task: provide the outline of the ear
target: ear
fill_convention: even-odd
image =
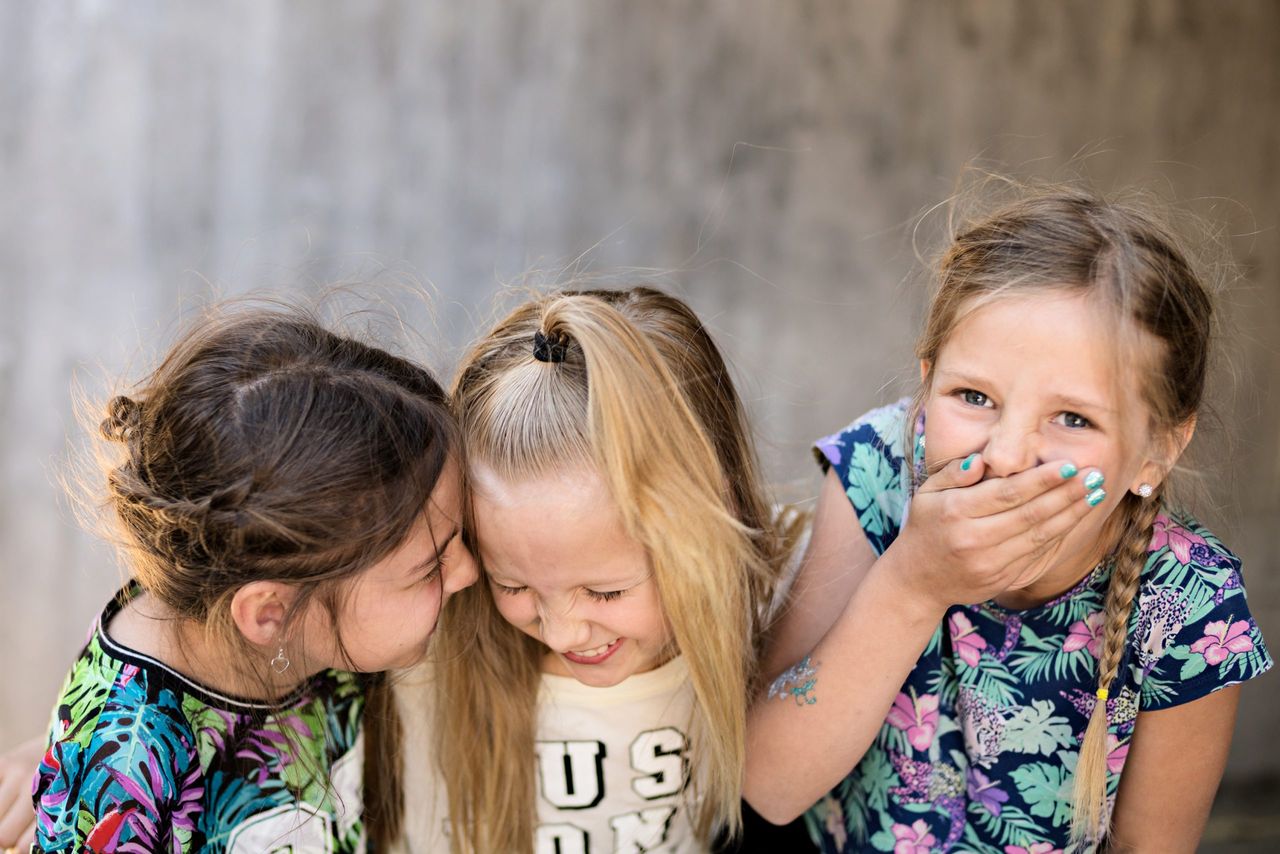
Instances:
[[[931,369],[931,363],[927,360],[920,360],[920,376],[922,384],[926,383]]]
[[[1157,440],[1153,441],[1148,459],[1144,462],[1135,479],[1130,485],[1129,489],[1136,494],[1143,483],[1158,486],[1168,475],[1193,437],[1197,423],[1196,416],[1192,417],[1174,429],[1163,441]]]
[[[230,608],[232,618],[238,629],[248,642],[262,648],[281,644],[285,618],[296,595],[295,589],[287,584],[271,581],[255,581],[242,586],[234,593]]]

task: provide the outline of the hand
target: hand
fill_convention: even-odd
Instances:
[[[34,841],[35,816],[31,798],[32,781],[45,751],[45,738],[40,736],[15,746],[0,757],[0,850],[13,849],[21,851],[29,850]]]
[[[1065,459],[1047,463],[1012,476],[981,481],[985,468],[980,454],[968,458],[968,469],[957,459],[932,476],[915,492],[904,528],[885,556],[893,554],[903,583],[910,585],[912,593],[942,610],[952,605],[982,602],[1006,590],[1030,584],[1049,568],[1064,539],[1093,508],[1085,499],[1090,492],[1083,483],[1088,472],[1077,472]]]

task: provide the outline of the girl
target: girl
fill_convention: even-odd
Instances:
[[[37,805],[36,848],[53,851],[360,851],[365,845],[367,815],[374,841],[392,838],[398,815],[395,728],[382,671],[411,664],[423,654],[444,600],[476,579],[474,564],[460,536],[462,494],[452,424],[444,392],[427,372],[376,348],[331,333],[301,314],[247,309],[214,315],[187,334],[134,396],[113,398],[100,430],[121,452],[107,470],[108,497],[133,579],[106,607],[65,683],[34,792]],[[363,754],[374,772],[362,794]]]
[[[739,826],[746,704],[755,680],[759,631],[801,521],[789,515],[776,525],[760,484],[749,428],[723,360],[703,326],[684,303],[650,288],[569,292],[538,298],[520,307],[471,349],[455,384],[454,401],[467,448],[475,534],[487,581],[458,596],[446,613],[431,673],[403,686],[407,744],[432,744],[433,761],[411,760],[407,772],[409,851],[705,851],[716,830],[731,835]],[[1027,527],[1016,517],[1001,531],[1013,538]],[[1040,488],[1023,485],[1029,499],[1039,498]]]
[[[489,851],[704,850],[716,829],[738,825],[746,704],[755,678],[755,637],[789,546],[771,522],[743,412],[718,350],[694,314],[679,300],[645,287],[621,291],[566,292],[534,300],[520,307],[471,349],[455,384],[454,403],[467,445],[475,534],[487,581],[454,599],[433,652],[434,676],[409,703],[434,707],[433,721],[405,712],[434,744],[435,764],[413,763],[408,772],[408,804],[436,806],[409,817],[409,847],[415,851]]]
[[[810,560],[776,640],[773,662],[811,654],[779,678],[752,720],[747,795],[770,819],[790,819],[835,786],[807,815],[811,831],[824,850],[1053,852],[1094,848],[1194,851],[1227,756],[1239,684],[1272,666],[1245,601],[1239,562],[1208,530],[1172,509],[1170,475],[1195,426],[1205,383],[1211,316],[1209,296],[1172,238],[1142,213],[1083,192],[1064,189],[1028,198],[959,231],[941,263],[940,281],[918,349],[923,384],[915,398],[868,414],[816,446],[829,475],[817,513]],[[972,545],[986,541],[992,516],[966,520],[964,501],[983,488],[1013,497],[1028,480],[1057,477],[1063,485],[1016,511],[1034,522],[1029,542],[1050,546],[996,574],[972,559]],[[969,543],[944,563],[918,559],[923,507],[970,529]],[[949,493],[912,485],[944,465],[952,483],[988,482]]]

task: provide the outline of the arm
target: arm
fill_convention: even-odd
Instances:
[[[24,851],[33,843],[35,818],[31,797],[32,782],[45,750],[46,738],[41,735],[17,745],[0,757],[0,849],[16,848]]]
[[[834,623],[875,562],[876,556],[860,528],[856,514],[834,470],[827,470],[812,524],[812,534],[802,561],[802,568],[789,595],[786,606],[769,632],[762,671],[767,680],[772,680],[787,667],[798,661],[813,648]]]
[[[1156,711],[1140,712],[1136,722],[1117,796],[1108,848],[1111,852],[1195,852],[1227,760],[1241,686],[1235,685],[1182,705]]]
[[[1059,460],[1011,477],[976,484],[984,471],[980,461],[965,472],[957,460],[927,481],[913,498],[908,522],[891,547],[868,567],[865,556],[871,547],[857,526],[853,537],[827,528],[851,525],[849,515],[820,508],[813,535],[814,543],[829,545],[807,557],[817,558],[818,581],[800,588],[790,619],[802,623],[809,615],[818,624],[808,629],[780,625],[776,642],[788,645],[785,653],[768,655],[771,665],[805,645],[807,634],[822,634],[808,658],[813,672],[790,682],[786,673],[776,683],[795,689],[776,699],[761,698],[749,712],[744,796],[763,817],[778,824],[788,822],[805,810],[855,767],[876,736],[902,684],[951,604],[980,601],[1036,578],[1062,538],[1090,511],[1080,479],[1062,479]],[[838,615],[828,630],[820,622],[837,609]],[[805,606],[804,602],[825,596],[834,601]],[[835,593],[852,588],[852,597],[843,602]],[[823,498],[844,498],[827,486]],[[812,567],[806,563],[796,584],[801,584]],[[853,577],[838,579],[842,566]]]

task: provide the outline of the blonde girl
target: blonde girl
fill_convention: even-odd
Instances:
[[[827,473],[808,564],[770,659],[800,663],[781,675],[751,721],[747,797],[770,818],[783,821],[806,809],[813,837],[825,851],[995,851],[1042,854],[1099,847],[1167,852],[1195,850],[1227,757],[1240,684],[1272,666],[1245,599],[1238,559],[1198,522],[1175,511],[1170,480],[1201,409],[1212,324],[1210,296],[1172,236],[1141,211],[1080,190],[1043,191],[959,228],[941,261],[938,286],[918,349],[923,384],[915,398],[869,413],[816,446]],[[1061,484],[1012,512],[1034,522],[1023,536],[975,561],[974,548],[999,541],[1004,513],[973,513],[969,503],[980,490],[1012,504],[1031,482]],[[948,550],[930,547],[931,522],[953,533]]]
[[[380,672],[410,665],[423,656],[444,600],[476,579],[475,566],[460,536],[463,496],[453,423],[444,392],[425,370],[374,347],[333,333],[305,314],[281,309],[224,308],[212,312],[185,334],[155,371],[130,393],[110,400],[100,430],[112,447],[104,474],[106,498],[132,579],[103,610],[57,701],[48,744],[35,781],[36,824],[33,850],[109,852],[361,851],[394,838],[399,817],[398,748],[387,681]]]
[[[434,713],[415,737],[432,740],[436,764],[412,763],[408,771],[409,847],[413,850],[498,851],[705,850],[717,829],[738,827],[746,708],[755,678],[755,638],[787,548],[771,521],[744,415],[720,354],[698,319],[682,301],[639,286],[628,290],[562,292],[527,302],[502,321],[468,352],[452,394],[466,445],[476,539],[486,581],[453,599],[432,656],[434,677],[424,688]]]

